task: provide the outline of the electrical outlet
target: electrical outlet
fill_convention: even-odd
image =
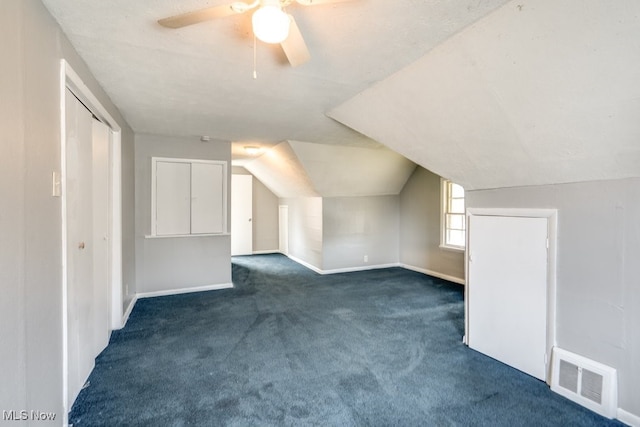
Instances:
[[[366,264],[368,261],[368,255],[364,255],[364,258],[363,260]]]

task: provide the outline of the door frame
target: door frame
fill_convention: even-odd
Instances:
[[[231,174],[231,209],[232,213],[231,224],[231,238],[232,256],[239,255],[250,255],[254,253],[253,239],[254,239],[253,231],[254,223],[253,213],[254,211],[253,200],[254,194],[253,175],[241,174]],[[243,243],[249,247],[249,251],[246,253],[234,253],[234,249],[235,245],[238,241],[237,233],[234,233],[234,227],[237,227],[241,220],[245,228],[247,220],[246,217],[238,218],[235,209],[234,203],[238,201],[237,198],[240,193],[244,201],[241,202],[248,202],[251,208],[250,210],[248,222],[249,238],[247,243],[246,239]],[[246,191],[239,192],[237,187],[234,187],[234,180],[242,186],[248,186],[244,188],[244,190],[248,187],[249,191]]]
[[[279,205],[278,210],[278,230],[279,252],[287,256],[289,255],[289,246],[288,211],[288,205]]]
[[[62,246],[62,360],[63,406],[63,425],[67,424],[71,402],[68,402],[68,283],[67,279],[68,267],[67,235],[68,229],[67,215],[66,144],[66,90],[68,89],[100,120],[109,126],[111,133],[109,152],[110,162],[109,196],[111,208],[109,229],[110,235],[110,266],[109,270],[111,291],[110,320],[111,329],[120,329],[123,325],[122,264],[121,159],[121,127],[73,69],[66,60],[62,59],[60,63],[60,157],[61,216],[62,222],[61,232]]]
[[[466,213],[467,232],[466,236],[465,277],[466,282],[465,291],[465,335],[464,342],[468,345],[467,337],[469,332],[469,301],[468,297],[469,275],[469,230],[472,225],[471,217],[477,216],[527,217],[532,218],[547,218],[548,245],[547,260],[547,278],[546,349],[545,355],[546,365],[545,380],[550,386],[551,380],[551,362],[552,350],[556,343],[556,279],[557,237],[557,220],[558,213],[557,209],[513,208],[467,208]]]

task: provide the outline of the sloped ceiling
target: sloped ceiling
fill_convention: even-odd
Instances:
[[[466,189],[476,189],[598,180],[640,176],[640,3],[636,0],[619,0],[613,3],[599,0],[517,0],[509,3],[440,45],[417,61],[330,111],[329,116],[382,143],[428,169],[462,184]]]
[[[244,167],[260,180],[276,195],[284,198],[321,196],[326,197],[346,197],[392,195],[399,194],[407,180],[415,168],[415,164],[398,154],[382,146],[371,148],[327,145],[294,141],[281,143],[254,160],[245,163]]]
[[[258,179],[277,196],[281,198],[312,197],[319,196],[307,174],[289,143],[283,142],[270,149],[259,157],[252,161],[244,163],[244,167]]]
[[[160,18],[213,6],[231,4],[232,0],[42,0],[107,93],[136,133],[187,136],[207,135],[214,139],[254,143],[277,143],[287,140],[363,146],[376,145],[367,137],[326,117],[325,112],[414,61],[458,31],[504,4],[506,0],[358,0],[306,7],[294,3],[286,9],[294,16],[306,40],[311,56],[310,62],[295,68],[289,66],[280,46],[257,43],[257,79],[252,79],[254,50],[253,39],[250,27],[251,13],[226,17],[175,30],[160,27],[156,21]]]

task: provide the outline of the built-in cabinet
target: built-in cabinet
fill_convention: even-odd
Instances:
[[[182,159],[152,157],[152,201],[151,236],[157,237],[168,236],[179,236],[213,234],[222,234],[227,232],[227,161]]]

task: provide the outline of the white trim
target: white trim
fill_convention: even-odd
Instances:
[[[125,327],[127,322],[134,307],[138,299],[137,295],[134,294],[132,299],[129,303],[122,317],[121,324],[121,326],[117,329],[121,329]]]
[[[203,286],[184,288],[175,289],[149,292],[137,293],[137,299],[149,298],[153,297],[175,295],[189,293],[217,290],[233,288],[234,287],[233,283],[224,283],[220,284],[208,285]]]
[[[122,327],[119,324],[123,316],[123,291],[122,268],[122,204],[121,163],[121,132],[115,132],[111,129],[111,153],[110,157],[111,167],[110,175],[111,181],[111,190],[110,199],[111,211],[110,220],[111,270],[110,274],[111,284],[111,325],[112,329],[118,329]],[[115,212],[121,213],[117,215],[112,214]]]
[[[60,65],[60,146],[60,158],[61,212],[62,271],[62,373],[63,415],[62,424],[68,426],[68,414],[69,410],[68,393],[69,386],[68,381],[68,314],[68,283],[67,278],[68,274],[67,227],[67,198],[66,171],[66,82],[67,78],[65,73],[66,65],[64,59]]]
[[[68,289],[68,267],[67,236],[68,228],[67,219],[66,134],[66,92],[67,88],[100,120],[109,126],[111,132],[110,163],[110,202],[111,206],[110,219],[110,235],[111,287],[111,327],[116,326],[122,316],[122,244],[121,179],[121,127],[64,58],[60,60],[60,157],[61,206],[62,280],[62,361],[63,425],[68,425],[68,413],[73,402],[68,402]]]
[[[295,262],[321,275],[325,275],[363,271],[388,268],[398,267],[417,272],[452,282],[463,285],[465,285],[465,280],[463,279],[430,270],[425,269],[400,263],[391,263],[374,265],[340,268],[338,269],[324,270],[310,264],[294,256],[283,254]]]
[[[617,419],[620,421],[633,427],[640,427],[640,416],[638,415],[633,414],[624,410],[620,408],[618,408],[617,413]]]
[[[404,264],[400,264],[400,267],[413,271],[421,273],[438,278],[465,286],[466,282],[464,278],[460,278],[453,276],[426,269],[410,265]]]
[[[388,264],[383,264],[362,266],[341,268],[328,270],[321,270],[320,274],[325,275],[335,274],[342,273],[346,273],[371,270],[389,268],[397,267],[401,266],[397,263],[392,263]]]
[[[254,251],[253,250],[252,255],[260,255],[275,254],[279,254],[281,253],[278,249],[275,249],[271,250],[266,250]]]
[[[203,237],[226,236],[230,236],[231,234],[227,232],[223,232],[221,233],[214,233],[192,234],[187,234],[165,235],[145,235],[144,238],[147,239],[154,239],[175,238],[182,238],[189,237],[187,238],[199,237]]]
[[[466,211],[466,233],[467,239],[466,246],[469,247],[469,242],[470,216],[497,216],[516,217],[547,218],[548,248],[547,259],[548,263],[547,282],[547,331],[546,354],[546,384],[551,385],[551,365],[552,350],[556,345],[556,283],[557,235],[558,209],[515,208],[467,208]],[[469,328],[468,320],[469,302],[469,298],[465,295],[465,336],[468,336]],[[468,253],[465,257],[465,279],[468,284],[469,258]],[[465,294],[469,289],[465,288]]]
[[[319,274],[323,274],[321,269],[306,262],[296,257],[289,254],[282,254],[287,256],[288,258],[301,265]]]

